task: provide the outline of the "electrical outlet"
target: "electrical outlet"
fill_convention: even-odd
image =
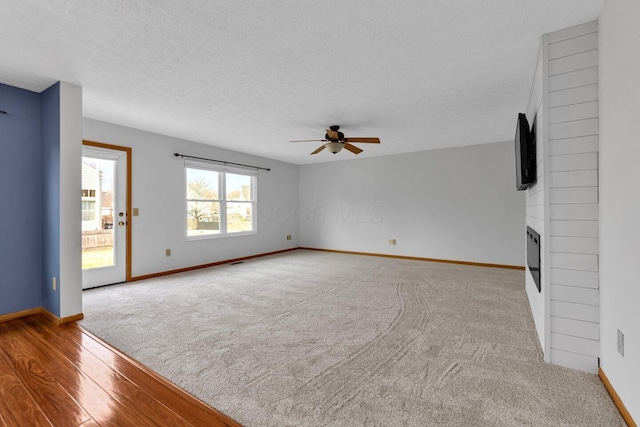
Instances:
[[[290,241],[291,239],[292,241],[292,236],[291,235],[287,235],[286,238],[286,240]]]
[[[165,251],[165,255],[166,257],[170,257],[171,255],[171,249],[166,249]]]
[[[57,278],[55,277],[53,277],[52,284],[52,288],[54,291],[57,290]]]
[[[396,245],[396,239],[389,239],[389,245]]]
[[[617,350],[623,357],[624,355],[624,334],[619,330],[617,330]]]

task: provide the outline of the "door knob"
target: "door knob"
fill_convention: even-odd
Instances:
[[[123,221],[119,221],[118,224],[120,226],[124,226],[125,224],[125,222]]]

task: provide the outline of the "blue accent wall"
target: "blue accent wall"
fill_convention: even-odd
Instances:
[[[0,114],[0,315],[40,307],[42,299],[42,270],[43,188],[41,141],[41,94],[0,84],[0,109],[9,114]]]
[[[41,93],[42,141],[42,159],[41,166],[42,170],[43,190],[42,219],[43,223],[42,232],[42,276],[40,288],[42,299],[41,306],[56,316],[60,316],[60,295],[59,288],[54,291],[52,287],[53,276],[60,282],[60,133],[60,84],[57,83]]]

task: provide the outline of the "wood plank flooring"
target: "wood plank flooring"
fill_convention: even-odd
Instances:
[[[0,323],[0,427],[25,426],[176,426],[241,426],[234,421],[190,395],[134,360],[126,356],[75,324],[59,325],[41,314]]]

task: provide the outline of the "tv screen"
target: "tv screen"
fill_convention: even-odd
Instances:
[[[517,184],[517,190],[525,190],[531,186],[536,180],[536,171],[535,122],[534,123],[534,129],[530,130],[529,124],[525,114],[521,113],[518,116],[515,139],[516,174]]]

